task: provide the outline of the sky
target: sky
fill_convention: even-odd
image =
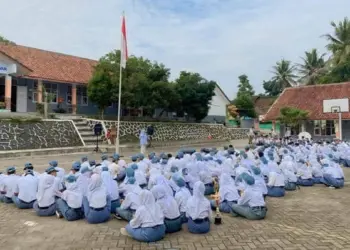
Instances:
[[[1,12],[0,35],[19,44],[93,59],[97,59],[114,49],[120,49],[120,36],[121,14],[125,10],[129,53],[138,56],[142,56],[163,63],[170,69],[174,80],[182,70],[197,72],[207,79],[217,81],[229,98],[233,99],[237,90],[239,74],[247,74],[257,94],[263,92],[262,82],[271,78],[271,67],[282,58],[298,63],[306,50],[317,48],[321,53],[326,52],[325,46],[327,42],[321,35],[334,32],[329,22],[342,20],[349,12],[350,0],[97,0],[0,0],[0,6],[7,6]]]

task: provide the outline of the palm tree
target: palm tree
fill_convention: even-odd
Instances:
[[[309,52],[305,51],[305,57],[300,59],[304,60],[302,64],[297,64],[298,70],[301,75],[300,80],[303,84],[308,85],[313,85],[318,83],[318,80],[320,76],[326,72],[326,63],[324,59],[325,53],[319,56],[317,49],[313,49]]]
[[[287,60],[283,59],[281,61],[277,62],[275,66],[273,66],[273,70],[272,72],[274,75],[271,80],[274,84],[278,85],[275,87],[282,90],[288,87],[292,87],[297,86],[297,84],[295,80],[298,76],[294,75],[295,67],[291,65],[291,62]]]
[[[332,27],[336,30],[334,30],[334,35],[328,34],[325,35],[326,38],[329,42],[330,43],[326,46],[328,50],[332,52],[333,54],[333,62],[337,65],[346,62],[350,57],[350,22],[348,18],[347,17],[342,21],[340,21],[337,25],[335,22],[331,22]]]

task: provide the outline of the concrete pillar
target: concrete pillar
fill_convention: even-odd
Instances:
[[[334,122],[336,137],[338,139],[340,139],[340,129],[339,122],[340,121],[336,120]]]
[[[6,75],[5,78],[5,106],[7,110],[11,111],[11,102],[12,86],[12,77],[10,75]]]
[[[72,100],[72,114],[76,114],[77,110],[77,92],[76,85],[72,85],[72,94],[71,92]]]
[[[42,80],[38,80],[37,89],[37,103],[42,103],[43,101],[43,82]]]

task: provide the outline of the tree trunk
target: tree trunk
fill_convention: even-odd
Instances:
[[[163,110],[159,113],[158,117],[160,118],[164,112],[165,110],[166,109],[161,109]]]
[[[100,111],[100,119],[103,120],[104,118],[104,108],[101,108]]]
[[[44,93],[44,118],[47,119],[48,117],[48,106],[47,99],[47,95],[48,94]]]

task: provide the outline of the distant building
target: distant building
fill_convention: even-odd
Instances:
[[[298,134],[303,131],[310,133],[315,140],[320,139],[332,139],[340,137],[340,128],[342,128],[342,139],[350,140],[350,115],[349,108],[350,86],[350,82],[345,83],[305,86],[285,89],[278,99],[274,103],[264,117],[264,121],[271,121],[276,127],[281,108],[286,107],[292,107],[307,111],[309,112],[308,120],[300,123],[296,128],[291,128],[293,134]],[[288,129],[281,125],[281,135],[282,137],[287,129]],[[341,114],[341,123],[339,123],[339,111]]]
[[[264,131],[271,131],[271,130],[273,126],[271,121],[268,121],[264,122],[264,118],[266,114],[276,99],[278,97],[260,96],[253,96],[253,100],[256,114],[257,114],[257,118],[255,120],[255,129],[258,129]]]

